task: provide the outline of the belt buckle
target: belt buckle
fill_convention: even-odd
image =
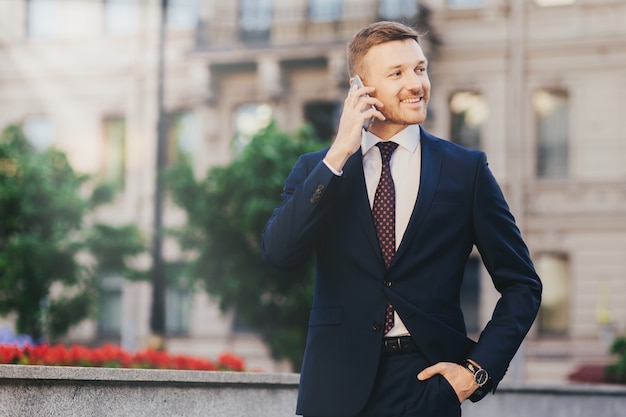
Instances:
[[[384,351],[390,353],[399,353],[407,349],[410,345],[403,345],[403,337],[399,336],[394,337],[388,337],[384,338]]]
[[[396,337],[397,345],[397,349],[398,351],[402,351],[403,348],[401,343],[401,339],[400,337]]]
[[[396,338],[391,338],[389,339],[391,347],[391,351],[395,352],[399,352],[401,349],[400,340],[397,336]]]

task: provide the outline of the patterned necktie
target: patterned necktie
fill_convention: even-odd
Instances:
[[[382,160],[382,167],[380,179],[375,194],[372,210],[375,226],[382,254],[388,270],[396,250],[395,235],[395,189],[393,180],[390,169],[390,159],[398,144],[394,142],[380,142],[376,145],[380,149]],[[384,331],[385,335],[394,326],[394,309],[389,301],[387,308],[385,319]]]

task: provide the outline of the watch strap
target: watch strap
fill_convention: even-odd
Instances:
[[[474,376],[474,380],[476,384],[480,387],[484,386],[488,382],[490,378],[486,370],[475,365],[471,362],[467,360],[464,360],[461,365],[469,371]]]

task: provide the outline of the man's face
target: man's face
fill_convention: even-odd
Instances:
[[[419,44],[414,39],[397,40],[373,46],[365,55],[362,63],[364,84],[376,88],[374,96],[384,103],[384,107],[379,109],[387,119],[385,121],[375,120],[370,129],[373,133],[382,138],[389,138],[404,129],[407,125],[424,123],[427,113],[427,106],[430,94],[430,83],[427,73],[427,61]]]

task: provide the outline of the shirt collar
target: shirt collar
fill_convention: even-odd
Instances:
[[[389,139],[397,143],[408,151],[414,153],[418,146],[420,139],[420,126],[416,124],[414,125],[410,125]],[[381,140],[380,138],[368,131],[363,131],[361,147],[362,153],[364,155]]]

